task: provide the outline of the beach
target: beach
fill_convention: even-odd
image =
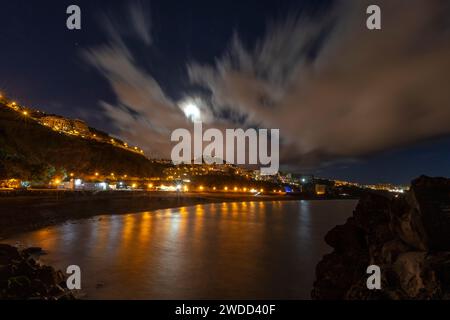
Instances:
[[[210,203],[253,201],[298,200],[299,196],[275,195],[254,195],[242,193],[209,193],[205,192],[199,193],[128,191],[114,191],[98,192],[51,190],[35,190],[17,191],[0,191],[0,240],[14,234],[57,224],[70,220],[76,220],[104,214],[125,214],[133,212],[140,212]]]

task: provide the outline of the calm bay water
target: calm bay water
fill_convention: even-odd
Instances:
[[[341,200],[320,201],[252,202],[212,204],[114,216],[107,215],[51,227],[19,235],[7,241],[12,244],[20,243],[25,246],[39,246],[49,252],[39,260],[62,270],[73,264],[80,265],[82,272],[82,289],[87,299],[309,299],[316,265],[323,255],[331,251],[323,239],[327,231],[337,224],[342,224],[352,213],[357,201]]]

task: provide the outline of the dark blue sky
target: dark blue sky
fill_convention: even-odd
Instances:
[[[112,94],[107,84],[94,69],[81,60],[80,49],[100,44],[107,40],[101,26],[102,16],[109,13],[119,15],[127,1],[38,1],[19,0],[1,2],[1,12],[9,12],[0,21],[0,41],[4,44],[2,49],[0,89],[23,103],[38,106],[44,110],[70,116],[78,116],[80,109],[95,113],[98,107],[98,101],[102,99],[109,100]],[[169,95],[176,99],[180,97],[186,85],[186,61],[193,59],[206,63],[210,63],[225,50],[234,31],[250,41],[255,41],[264,31],[267,22],[293,10],[298,11],[307,9],[312,11],[327,5],[328,1],[319,4],[297,1],[169,1],[148,1],[151,12],[152,32],[157,48],[142,52],[142,63],[147,55],[152,61],[152,65],[146,65]],[[66,27],[66,8],[73,3],[79,5],[82,11],[82,31],[69,31]],[[94,125],[110,130],[107,123],[93,117]]]
[[[102,111],[98,101],[115,101],[114,93],[105,79],[81,58],[81,50],[104,43],[107,39],[101,27],[102,16],[111,13],[119,17],[125,1],[21,1],[1,1],[0,38],[0,90],[23,104],[39,108],[47,112],[85,119],[90,125],[115,134],[116,129]],[[150,50],[137,44],[131,44],[139,54],[139,64],[153,75],[168,96],[174,100],[180,100],[186,91],[202,90],[189,84],[186,65],[189,60],[210,64],[225,51],[234,33],[238,32],[243,42],[250,46],[264,34],[268,22],[273,21],[289,14],[305,12],[313,18],[328,9],[332,1],[165,1],[148,1],[151,14],[151,28],[154,45]],[[420,174],[450,176],[450,138],[441,137],[381,152],[352,161],[330,165],[311,172],[321,176],[363,182],[385,182],[406,183]],[[66,29],[66,7],[71,4],[78,4],[82,10],[82,31],[70,31]]]

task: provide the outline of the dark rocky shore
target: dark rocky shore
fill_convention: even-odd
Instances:
[[[40,248],[30,248],[20,251],[16,248],[12,246],[4,244],[0,244],[0,300],[21,300],[28,299],[55,300],[70,300],[75,299],[71,292],[67,289],[65,277],[63,273],[49,266],[42,265],[35,261],[35,256],[43,253]]]
[[[334,227],[326,236],[325,240],[334,250],[331,254],[325,255],[316,268],[316,278],[311,298],[325,300],[346,299],[351,300],[390,299],[394,300],[405,299],[450,299],[450,179],[440,178],[431,178],[423,176],[412,182],[411,189],[407,194],[396,197],[373,193],[368,194],[362,197],[352,217],[343,225]],[[381,290],[368,290],[366,283],[369,274],[365,272],[369,265],[378,265],[381,270]]]

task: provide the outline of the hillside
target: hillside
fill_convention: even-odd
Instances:
[[[162,164],[154,163],[141,154],[112,144],[85,138],[79,136],[62,133],[40,124],[37,120],[30,117],[24,112],[18,112],[0,102],[0,179],[18,178],[26,180],[46,182],[56,173],[62,173],[75,172],[79,174],[92,174],[96,171],[106,175],[112,172],[119,174],[126,174],[131,177],[152,177],[160,174],[164,168]]]

